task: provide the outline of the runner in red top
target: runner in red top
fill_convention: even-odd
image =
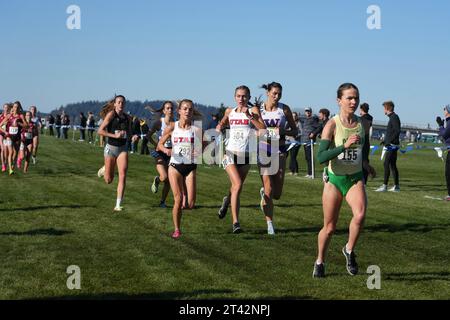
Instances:
[[[4,144],[4,141],[6,141],[6,123],[0,127],[0,156],[1,160],[2,172],[6,172],[6,166],[8,154],[7,153],[7,148]],[[11,108],[11,104],[7,103],[5,103],[3,107],[3,111],[0,115],[0,125],[10,112]]]
[[[14,174],[14,161],[18,153],[20,147],[21,137],[20,133],[22,127],[28,125],[22,113],[22,107],[20,102],[16,101],[13,105],[11,112],[0,124],[0,128],[1,127],[6,124],[6,140],[4,143],[8,150],[8,157],[9,173],[10,175]]]
[[[28,123],[28,126],[22,128],[21,137],[22,142],[20,151],[19,156],[20,159],[25,159],[25,162],[23,170],[25,174],[28,172],[29,165],[31,156],[32,156],[34,136],[35,138],[38,134],[38,127],[32,121],[32,113],[28,110],[25,115],[25,119]],[[18,167],[20,167],[19,165],[18,163]]]

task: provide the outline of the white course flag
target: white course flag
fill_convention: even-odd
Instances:
[[[299,144],[295,142],[291,142],[287,150],[285,151],[288,152],[294,147]]]
[[[443,152],[441,148],[437,147],[434,148],[434,149],[437,153],[438,157],[442,159],[443,160],[444,160],[443,157]]]
[[[387,149],[387,147],[383,147],[382,153],[381,156],[381,161],[382,161],[386,153]]]

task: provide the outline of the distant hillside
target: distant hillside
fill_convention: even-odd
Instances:
[[[88,111],[92,111],[97,119],[99,118],[99,113],[103,105],[105,105],[106,101],[85,101],[81,102],[68,104],[50,112],[53,115],[59,114],[63,111],[70,116],[71,124],[79,124],[79,115],[81,111],[87,116]],[[149,110],[145,109],[146,106],[150,106],[154,109],[159,109],[165,101],[157,100],[155,101],[127,101],[126,106],[126,111],[142,119],[153,120],[154,116]],[[211,120],[211,115],[219,113],[219,107],[209,106],[201,104],[195,104],[195,108],[203,114],[204,118],[204,125],[207,125]]]

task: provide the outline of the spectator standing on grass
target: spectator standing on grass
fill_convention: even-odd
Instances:
[[[312,137],[314,140],[320,136],[325,126],[328,121],[330,116],[330,112],[328,109],[324,108],[322,109],[320,109],[318,114],[319,122],[317,127],[312,133]]]
[[[437,118],[437,122],[439,126],[439,135],[442,136],[445,142],[447,151],[445,170],[446,181],[448,194],[445,198],[446,201],[450,201],[450,105],[446,105],[444,108],[445,126],[444,125],[444,120],[443,120],[439,117]]]
[[[80,129],[79,127],[80,133],[80,137],[79,141],[85,141],[85,135],[87,124],[87,118],[85,117],[83,112],[80,112]]]
[[[212,119],[209,124],[207,129],[215,129],[217,127],[218,123],[218,115],[216,114],[211,115]]]
[[[304,146],[306,163],[307,163],[307,175],[304,177],[310,179],[313,177],[312,172],[312,164],[311,149],[312,147],[310,142],[314,143],[315,141],[314,131],[319,127],[319,120],[317,116],[312,114],[312,109],[309,107],[305,107],[305,118],[302,124],[303,129],[303,133],[301,137],[301,141]]]
[[[400,147],[400,136],[401,124],[399,116],[394,112],[395,104],[391,101],[387,101],[383,103],[385,115],[389,117],[389,121],[388,124],[385,138],[383,142],[384,146],[386,149],[386,154],[384,162],[384,183],[381,187],[376,190],[376,192],[384,192],[388,191],[388,184],[391,170],[394,177],[394,185],[389,191],[394,192],[400,192],[399,179],[399,174],[397,166],[397,157],[398,151]]]
[[[88,113],[87,124],[88,136],[88,140],[90,144],[94,143],[94,139],[93,137],[95,129],[95,120],[93,112],[89,111]]]
[[[297,128],[297,135],[294,137],[288,137],[290,143],[295,145],[291,147],[291,148],[289,152],[290,159],[290,163],[289,167],[290,171],[290,175],[298,175],[299,170],[297,157],[301,146],[302,126],[297,112],[293,112],[293,118]]]
[[[146,120],[145,119],[141,119],[143,120],[140,120],[140,134],[142,142],[140,152],[141,155],[148,155],[149,153],[148,143],[149,141],[147,135],[149,131],[149,127]]]
[[[61,137],[61,130],[62,122],[62,118],[60,114],[57,114],[55,117],[55,127],[57,138],[60,139]]]
[[[47,118],[47,125],[49,130],[49,134],[50,136],[54,136],[54,130],[53,130],[55,123],[55,119],[53,115],[51,113]]]
[[[104,141],[105,141],[104,137],[102,135],[98,135],[99,139],[99,145],[102,149],[105,145]],[[103,122],[103,118],[100,118],[97,124],[98,127],[100,127]]]
[[[132,119],[132,137],[130,137],[131,147],[131,154],[137,153],[138,144],[140,139],[140,121],[138,117],[137,116],[133,116]]]
[[[364,163],[370,164],[369,158],[370,150],[370,133],[372,126],[373,121],[373,117],[369,113],[369,104],[364,103],[360,105],[360,115],[362,123],[365,133],[365,142],[363,146],[362,154]],[[367,184],[367,180],[370,173],[373,179],[375,176],[375,170],[371,171],[368,166],[363,165],[364,183]]]
[[[62,124],[61,129],[62,127],[62,133],[63,139],[68,139],[68,133],[70,126],[70,120],[68,115],[66,114],[64,114],[62,118]]]

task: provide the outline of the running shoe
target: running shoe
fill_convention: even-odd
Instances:
[[[375,192],[385,192],[387,191],[387,187],[386,185],[382,185],[382,186],[375,190]]]
[[[241,230],[240,223],[238,222],[236,223],[234,223],[233,226],[233,233],[236,234],[242,233],[242,228]]]
[[[314,266],[313,274],[313,278],[324,278],[325,276],[325,267],[323,263],[319,264],[315,263]]]
[[[263,186],[260,190],[260,199],[261,197],[260,204],[260,208],[263,213],[264,213],[265,198],[264,195],[264,189]]]
[[[174,239],[177,239],[181,237],[181,231],[179,230],[175,230],[172,235],[171,237]]]
[[[105,166],[102,166],[98,171],[97,175],[98,175],[99,178],[103,177],[105,172]]]
[[[268,231],[267,229],[268,235],[275,235],[275,232],[274,227],[272,222],[270,223],[268,223]]]
[[[450,195],[449,195],[445,197],[444,200],[445,201],[450,201]]]
[[[32,156],[32,161],[34,166],[36,163],[36,156]]]
[[[167,208],[167,206],[164,201],[161,201],[159,205],[160,208]]]
[[[19,170],[21,168],[22,160],[23,159],[18,158],[17,161],[16,165]]]
[[[114,209],[114,211],[118,212],[123,211],[124,208],[121,206],[116,206]]]
[[[153,181],[151,188],[151,190],[153,193],[157,193],[158,192],[158,188],[160,183],[160,180],[158,176],[156,176]]]
[[[9,175],[13,175],[15,173],[13,169],[9,169]]]
[[[2,165],[2,172],[6,172],[6,169],[7,171],[6,165]]]
[[[391,192],[400,192],[400,187],[397,185],[396,185],[388,190]]]
[[[353,276],[357,274],[358,272],[358,265],[356,261],[356,256],[353,251],[349,254],[346,249],[346,246],[344,246],[342,250],[342,252],[344,255],[346,259],[346,268],[349,274]]]
[[[229,198],[228,196],[224,196],[222,204],[218,212],[218,215],[219,219],[223,219],[226,216],[228,208],[230,203],[229,202]]]

